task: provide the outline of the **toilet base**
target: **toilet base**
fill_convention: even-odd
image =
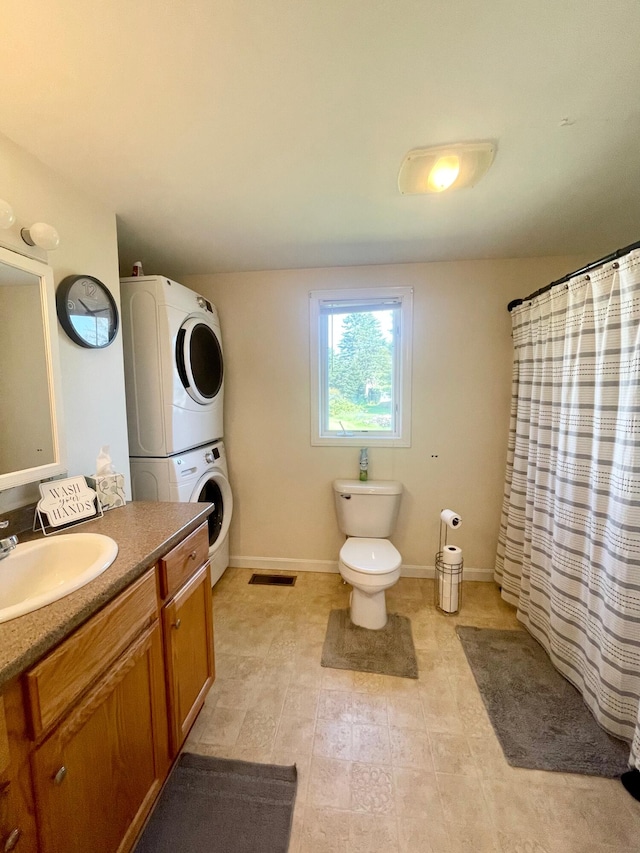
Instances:
[[[387,620],[386,600],[384,590],[372,593],[366,593],[354,586],[350,598],[350,619],[353,624],[367,629],[378,630],[385,627]]]

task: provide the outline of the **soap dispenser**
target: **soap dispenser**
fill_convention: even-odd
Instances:
[[[360,470],[359,477],[360,481],[367,481],[368,477],[368,448],[362,448],[360,452],[360,456],[359,465]]]

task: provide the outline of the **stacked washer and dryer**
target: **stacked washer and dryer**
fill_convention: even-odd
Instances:
[[[121,291],[126,392],[133,500],[192,502],[212,502],[215,508],[208,521],[212,583],[216,583],[229,564],[228,533],[233,507],[223,438],[224,360],[219,320],[216,309],[207,299],[178,283],[162,276],[143,276],[121,279]]]

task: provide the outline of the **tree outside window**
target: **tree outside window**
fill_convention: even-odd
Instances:
[[[393,337],[392,332],[393,312],[387,310],[349,313],[332,315],[329,320],[334,329],[329,331],[329,338],[334,341],[328,356],[329,429],[359,430],[366,429],[390,430],[392,425],[393,359]]]

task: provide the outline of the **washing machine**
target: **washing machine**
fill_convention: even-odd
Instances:
[[[121,296],[127,413],[130,453],[131,457],[165,457],[223,438],[224,362],[221,332],[217,311],[210,301],[175,281],[159,276],[144,276],[121,279]]]
[[[163,459],[143,457],[130,459],[130,464],[133,500],[145,501],[210,502],[216,507],[208,519],[209,535],[209,552],[213,585],[221,577],[229,563],[228,533],[233,511],[233,499],[228,473],[224,444],[220,441]]]

